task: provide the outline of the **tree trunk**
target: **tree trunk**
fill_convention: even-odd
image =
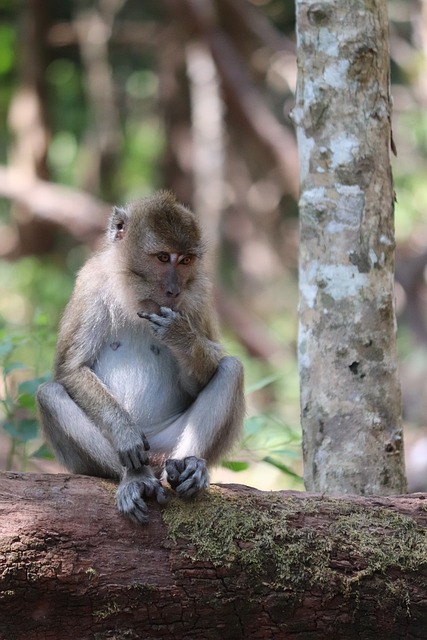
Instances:
[[[46,41],[49,24],[49,9],[47,0],[27,0],[19,14],[20,18],[17,47],[18,67],[17,88],[10,102],[8,119],[10,129],[14,137],[10,152],[10,164],[13,169],[21,174],[26,183],[39,179],[47,180],[49,174],[47,160],[49,137],[47,95],[45,74],[47,63]],[[12,207],[12,217],[18,228],[12,243],[4,248],[3,255],[14,258],[51,251],[54,244],[56,230],[50,222],[33,217],[32,209],[20,202],[15,202]]]
[[[405,492],[400,390],[396,364],[394,289],[394,261],[393,190],[389,154],[391,140],[387,9],[385,0],[369,3],[362,0],[332,0],[322,3],[312,0],[298,0],[297,4],[298,72],[297,102],[293,118],[297,125],[301,164],[300,234],[300,312],[299,351],[305,480],[307,489],[329,493],[392,494]]]
[[[427,624],[427,523],[426,494],[392,498],[333,498],[294,492],[264,492],[236,485],[211,488],[202,498],[187,503],[174,499],[163,509],[151,504],[151,522],[147,527],[133,525],[115,512],[113,483],[79,476],[0,473],[0,640],[15,640],[194,639],[248,640],[270,638],[277,640],[425,639]]]

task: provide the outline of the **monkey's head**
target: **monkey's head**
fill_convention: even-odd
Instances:
[[[204,275],[202,261],[204,250],[201,230],[195,214],[177,202],[173,194],[166,192],[160,192],[152,196],[130,204],[123,208],[115,207],[111,217],[107,237],[120,253],[128,286],[133,300],[144,310],[148,306],[165,306],[175,309],[185,309],[190,299],[192,291],[199,284]]]

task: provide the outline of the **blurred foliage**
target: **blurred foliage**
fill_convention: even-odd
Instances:
[[[10,436],[10,446],[5,465],[26,468],[30,456],[43,454],[35,419],[34,392],[39,382],[48,379],[54,353],[55,333],[60,314],[71,292],[75,273],[88,254],[73,241],[60,234],[57,241],[57,249],[50,258],[32,256],[13,262],[2,262],[0,276],[0,311],[1,325],[0,362],[3,372],[2,410],[4,431]],[[156,56],[143,49],[136,54],[123,47],[110,47],[111,68],[119,111],[119,147],[112,181],[100,184],[99,195],[107,199],[126,201],[143,195],[162,185],[161,168],[165,144],[165,123],[157,106],[159,86]],[[229,469],[242,471],[263,462],[298,483],[298,477],[290,465],[299,460],[298,394],[294,354],[278,376],[272,365],[250,357],[235,339],[230,337],[229,350],[240,355],[245,363],[251,417],[246,420],[243,446],[235,461],[228,462]],[[97,124],[86,93],[83,62],[75,47],[49,48],[45,76],[49,123],[48,169],[52,181],[84,188],[92,171],[94,130]],[[16,3],[0,1],[0,157],[0,161],[6,163],[12,139],[8,127],[8,109],[19,78],[17,39],[20,27],[20,15]],[[164,12],[155,2],[139,4],[125,3],[121,16],[143,26],[145,20],[164,19]],[[293,26],[293,7],[274,0],[265,4],[265,12],[281,27]],[[52,21],[74,19],[79,6],[77,2],[46,3]],[[281,314],[273,331],[280,340],[295,340],[295,320],[290,316]],[[0,200],[0,224],[10,219],[10,205]]]
[[[427,164],[427,113],[425,109],[417,109],[402,113],[399,118],[395,118],[395,127],[399,143],[398,156],[394,163],[394,179],[397,202],[395,210],[396,218],[396,239],[401,242],[410,239],[417,227],[424,226],[426,222],[427,200],[427,183],[425,179]]]
[[[2,426],[4,430],[10,437],[10,446],[6,460],[6,468],[12,468],[16,456],[23,470],[27,469],[28,455],[50,457],[40,440],[35,400],[35,393],[39,385],[50,378],[48,373],[41,375],[39,367],[49,349],[53,344],[54,335],[45,315],[38,315],[34,320],[29,334],[20,332],[12,334],[9,327],[0,329],[0,357],[2,365],[2,392],[0,401],[4,417]],[[27,363],[31,362],[33,366]]]
[[[28,457],[42,457],[48,459],[52,457],[42,442],[39,432],[35,399],[35,393],[39,384],[49,379],[54,353],[57,326],[60,310],[64,305],[71,291],[72,283],[72,275],[49,260],[31,257],[13,263],[3,263],[0,273],[0,365],[2,373],[0,400],[0,411],[3,416],[2,427],[10,437],[9,449],[6,455],[6,468],[18,467],[24,470],[28,468]]]

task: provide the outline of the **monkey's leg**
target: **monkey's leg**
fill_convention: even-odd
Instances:
[[[221,360],[213,377],[186,412],[178,419],[183,426],[181,435],[170,459],[166,461],[164,474],[166,479],[180,496],[189,497],[210,485],[206,461],[211,464],[219,460],[230,448],[240,434],[245,408],[243,389],[243,367],[237,358],[229,356]]]
[[[58,383],[47,383],[38,388],[37,399],[45,435],[52,445],[59,460],[73,473],[121,479],[116,495],[117,510],[136,522],[143,523],[148,522],[148,510],[143,498],[156,498],[161,505],[167,501],[167,493],[148,465],[137,471],[126,471],[121,465],[117,454],[107,439],[82,410],[70,397],[63,386]]]
[[[122,474],[122,469],[117,455],[110,443],[96,426],[83,411],[71,398],[61,384],[55,382],[42,384],[39,388],[37,394],[37,400],[44,433],[47,439],[51,444],[58,459],[72,473],[112,478],[119,478]]]

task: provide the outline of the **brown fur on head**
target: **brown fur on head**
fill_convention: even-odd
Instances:
[[[171,192],[161,191],[153,195],[129,204],[125,208],[114,207],[110,222],[108,233],[110,241],[124,240],[135,251],[143,250],[147,253],[156,253],[162,251],[174,251],[181,254],[190,253],[199,257],[204,253],[201,230],[196,215],[190,210],[177,202],[175,197]]]
[[[137,302],[148,299],[161,306],[170,306],[174,308],[182,308],[187,306],[188,294],[197,284],[201,285],[204,275],[202,258],[205,250],[200,226],[194,213],[176,201],[175,197],[171,192],[163,191],[143,199],[132,203],[124,208],[114,207],[107,236],[109,243],[116,245],[123,260],[132,297]],[[171,275],[181,292],[173,301],[166,293],[165,275],[166,267],[159,262],[158,257],[160,253],[175,254],[182,256],[190,256],[192,261],[190,266],[179,265]]]

